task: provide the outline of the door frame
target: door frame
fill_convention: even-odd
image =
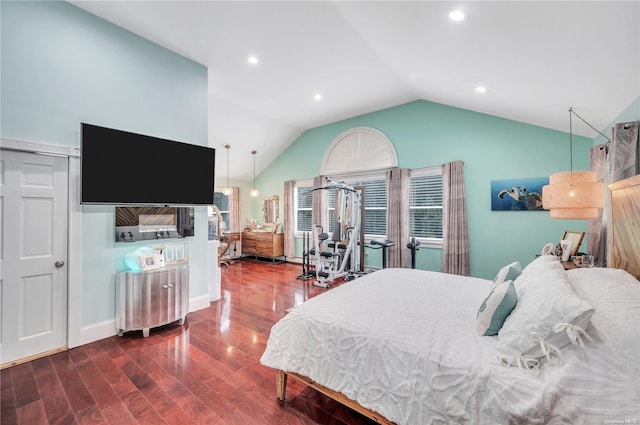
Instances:
[[[73,348],[80,345],[81,279],[82,249],[82,211],[80,203],[80,148],[20,141],[7,139],[0,139],[0,148],[44,155],[68,157],[68,186],[67,259],[67,348]]]

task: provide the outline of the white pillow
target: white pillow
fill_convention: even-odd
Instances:
[[[524,268],[519,276],[514,280],[514,284],[518,293],[519,293],[525,283],[531,280],[533,276],[537,275],[542,271],[549,268],[557,268],[562,265],[558,260],[556,256],[550,256],[546,255],[544,256],[540,256],[530,263]]]
[[[483,302],[478,312],[476,321],[477,329],[477,334],[481,336],[488,336],[497,335],[505,320],[516,305],[517,301],[517,296],[515,287],[512,281],[508,281],[497,285],[490,293],[488,297]]]
[[[590,304],[578,296],[572,288],[568,279],[567,273],[558,261],[536,260],[528,265],[514,284],[518,293],[517,305],[508,317],[498,335],[497,351],[503,364],[516,365],[537,365],[539,359],[544,357],[553,362],[561,359],[560,349],[571,342],[577,345],[583,345],[582,338],[594,310]]]
[[[522,272],[522,267],[520,263],[516,261],[502,268],[495,277],[493,281],[492,288],[494,288],[498,285],[507,281],[514,281]]]

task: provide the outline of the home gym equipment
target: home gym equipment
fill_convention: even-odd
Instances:
[[[310,271],[310,256],[311,254],[309,232],[304,232],[302,240],[303,244],[302,274],[298,275],[295,279],[308,280],[312,278],[316,275]]]
[[[382,251],[382,267],[383,269],[387,268],[387,254],[388,248],[393,246],[396,244],[392,241],[387,239],[383,240],[371,240],[370,243],[372,245],[381,247]]]
[[[418,248],[420,245],[420,241],[418,240],[414,237],[412,237],[410,241],[407,245],[407,246],[411,251],[411,268],[415,270],[415,261],[416,253],[419,249]]]
[[[338,278],[345,277],[350,280],[360,276],[360,259],[358,244],[360,233],[361,199],[360,191],[342,181],[335,180],[328,176],[325,180],[329,183],[326,187],[315,189],[336,190],[335,215],[335,220],[331,237],[331,242],[329,242],[329,234],[325,232],[321,225],[313,225],[313,231],[314,249],[310,250],[310,254],[315,256],[316,280],[313,285],[328,288],[329,283]]]

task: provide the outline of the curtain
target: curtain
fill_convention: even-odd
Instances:
[[[230,212],[230,228],[227,232],[239,232],[241,228],[240,223],[240,194],[239,187],[235,186],[232,188],[232,192],[229,196]]]
[[[639,121],[634,122],[619,123],[612,126],[612,139],[610,151],[610,163],[609,184],[638,174],[638,157],[639,153],[638,149]]]
[[[410,215],[409,211],[410,169],[405,169],[393,168],[387,171],[387,238],[395,242],[394,246],[388,248],[387,267],[396,268],[407,268],[411,265],[408,251],[404,248],[409,239],[409,219]]]
[[[594,255],[594,263],[599,266],[603,266],[606,258],[606,224],[603,219],[603,213],[604,209],[599,209],[598,218],[587,221],[586,244],[586,252]],[[596,173],[597,181],[602,182],[606,185],[605,177],[606,175],[606,161],[608,149],[606,145],[601,144],[591,147],[590,152],[590,170]]]
[[[284,181],[284,221],[283,225],[284,237],[284,253],[285,257],[293,258],[295,255],[295,230],[294,203],[295,181]]]
[[[627,178],[639,173],[640,162],[638,158],[640,151],[638,144],[639,126],[639,121],[614,124],[612,128],[612,135],[610,145],[597,145],[591,148],[590,155],[590,170],[595,172],[599,181],[603,181],[606,185],[613,182]],[[595,264],[599,266],[607,266],[607,214],[600,210],[598,218],[591,220],[587,223],[587,253],[593,254]],[[610,211],[610,197],[606,195],[604,211]]]
[[[466,276],[470,275],[467,217],[465,195],[463,161],[458,161],[443,164],[443,272]]]
[[[327,201],[327,191],[318,189],[325,186],[325,177],[320,175],[315,177],[313,183],[314,190],[313,192],[312,215],[312,226],[317,224],[322,226],[324,232],[328,232],[328,219],[327,212],[328,208]]]
[[[640,152],[639,143],[639,121],[634,122],[618,123],[612,127],[612,134],[611,143],[609,151],[609,158],[608,183],[611,183],[631,177],[639,173],[640,161],[639,156]],[[606,198],[607,203],[605,207],[607,211],[611,211],[610,194]],[[605,246],[603,250],[606,254],[607,262],[610,254]],[[600,244],[605,244],[606,239],[603,239]],[[606,215],[604,219],[606,227]]]

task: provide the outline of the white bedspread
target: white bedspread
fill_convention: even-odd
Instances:
[[[542,424],[601,424],[610,419],[640,418],[639,408],[634,404],[638,399],[638,349],[621,350],[620,359],[611,364],[606,346],[590,352],[598,343],[592,343],[585,352],[574,346],[565,351],[564,365],[542,367],[539,374],[501,366],[497,361],[496,337],[481,337],[475,335],[475,321],[478,308],[489,292],[491,281],[409,269],[384,269],[333,289],[302,304],[274,325],[267,347],[260,361],[266,366],[304,375],[329,388],[339,391],[368,408],[376,411],[398,424],[420,425],[449,423]],[[637,296],[620,309],[638,309],[640,301]]]

